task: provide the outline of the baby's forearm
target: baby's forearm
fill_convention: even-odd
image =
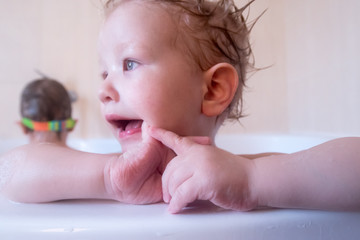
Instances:
[[[108,193],[105,186],[104,175],[104,169],[109,160],[118,157],[115,155],[104,155],[87,153],[78,151],[71,149],[49,144],[35,144],[33,145],[27,145],[17,148],[1,157],[0,165],[2,169],[2,173],[4,177],[1,186],[2,190],[2,194],[11,200],[19,202],[46,202],[64,199],[95,198],[113,198]]]
[[[360,209],[360,138],[343,138],[328,142],[307,150],[292,154],[271,156],[260,158],[254,160],[255,166],[253,175],[253,189],[261,206],[265,206],[285,208],[331,209],[336,210],[349,210]]]

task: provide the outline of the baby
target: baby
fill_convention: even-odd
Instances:
[[[21,94],[20,110],[22,119],[19,124],[24,132],[28,137],[30,143],[40,143],[45,142],[58,144],[66,147],[66,142],[68,133],[73,130],[76,122],[71,117],[72,110],[70,97],[64,86],[60,83],[58,81],[46,78],[42,78],[33,81],[26,85]]]
[[[226,118],[238,119],[241,115],[242,94],[251,53],[248,37],[249,31],[242,14],[246,7],[238,9],[231,0],[213,1],[181,0],[123,0],[107,2],[106,19],[99,36],[99,52],[103,80],[99,93],[103,115],[124,150],[123,154],[100,155],[80,152],[55,146],[34,145],[21,147],[3,156],[2,163],[8,163],[12,156],[18,156],[3,187],[3,194],[10,199],[23,202],[39,202],[73,198],[106,198],[135,204],[157,202],[162,199],[169,204],[169,212],[176,213],[193,200],[208,200],[223,208],[244,211],[264,207],[352,210],[360,208],[360,138],[344,138],[331,141],[307,150],[291,154],[266,154],[238,156],[217,148],[213,143],[217,131]]]

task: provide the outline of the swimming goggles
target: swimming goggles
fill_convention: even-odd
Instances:
[[[40,122],[34,121],[28,118],[22,118],[21,123],[28,128],[35,131],[54,131],[58,132],[66,130],[71,130],[74,128],[77,121],[71,118],[64,120],[55,120],[43,122]]]

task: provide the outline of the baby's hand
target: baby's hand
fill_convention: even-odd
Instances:
[[[162,200],[162,187],[161,180],[162,174],[169,160],[175,156],[170,150],[154,139],[146,134],[147,128],[143,129],[143,141],[138,145],[124,152],[120,157],[116,157],[109,163],[105,169],[105,186],[110,195],[117,200],[123,202],[135,204],[142,204],[158,202]]]
[[[177,156],[168,164],[162,177],[163,197],[165,202],[169,203],[169,211],[173,213],[177,213],[184,207],[195,200],[208,200],[221,207],[228,209],[240,210],[244,211],[252,209],[257,206],[257,201],[252,190],[252,181],[253,163],[249,160],[222,150],[213,146],[209,145],[209,138],[203,137],[181,137],[172,132],[156,128],[151,128],[150,135],[160,141],[175,152]]]

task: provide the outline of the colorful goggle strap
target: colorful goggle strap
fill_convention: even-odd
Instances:
[[[22,118],[22,124],[28,128],[35,131],[54,131],[58,132],[66,130],[71,130],[74,128],[77,121],[71,118],[64,120],[55,120],[44,122],[40,122],[34,121],[28,118]]]

